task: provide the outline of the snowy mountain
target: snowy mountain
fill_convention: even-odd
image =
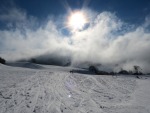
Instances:
[[[45,65],[40,65],[29,63],[16,63],[12,64],[8,64],[11,66],[7,66],[0,63],[0,113],[150,113],[150,80],[149,76],[143,75],[139,78],[137,78],[133,75],[117,75],[119,76],[113,75],[95,75],[80,73],[81,72],[87,71],[87,70],[70,67],[64,67]],[[73,72],[69,70],[78,70]]]

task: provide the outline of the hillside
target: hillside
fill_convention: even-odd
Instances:
[[[23,64],[13,64],[13,66],[7,66],[0,63],[0,113],[150,113],[150,78],[147,76],[141,76],[139,79],[132,75],[131,76],[121,75],[116,76],[108,75],[97,75],[83,74],[78,72],[85,70],[75,69],[79,70],[74,73],[70,73],[70,69],[71,70],[76,68],[70,67],[49,66],[43,65],[36,65],[28,63]]]

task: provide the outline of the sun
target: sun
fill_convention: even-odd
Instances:
[[[68,24],[69,28],[70,28],[74,31],[75,31],[83,30],[84,27],[87,22],[86,18],[83,12],[79,11],[71,13],[71,15],[69,17]]]

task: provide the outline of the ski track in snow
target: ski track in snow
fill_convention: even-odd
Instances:
[[[4,67],[0,69],[0,113],[150,113],[145,106],[134,105],[129,102],[134,99],[132,95],[138,87],[137,82],[137,78],[133,77],[115,76],[86,75],[82,74],[73,73],[69,73],[69,71],[55,71],[47,69],[40,70],[19,68]]]

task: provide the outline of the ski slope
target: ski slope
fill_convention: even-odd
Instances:
[[[71,67],[47,66],[43,65],[38,65],[27,63],[28,64],[21,63],[23,64],[15,64],[8,66],[0,64],[0,113],[150,113],[150,80],[148,76],[143,76],[139,79],[134,76],[121,76],[99,75],[95,75],[76,73],[70,73],[70,70],[75,69]]]

